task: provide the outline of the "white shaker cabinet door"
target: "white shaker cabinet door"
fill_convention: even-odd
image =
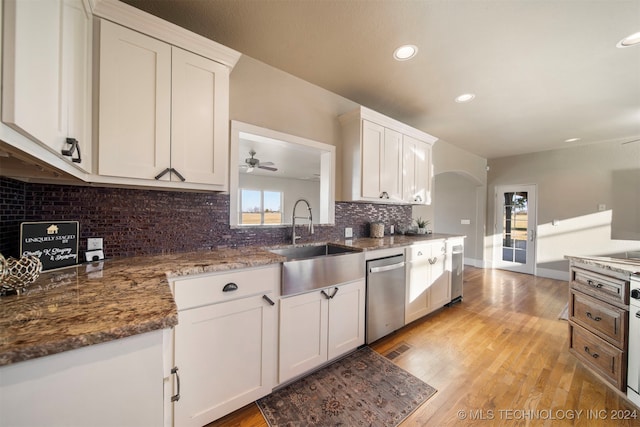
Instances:
[[[228,96],[229,72],[226,66],[178,48],[174,47],[172,59],[172,110],[171,165],[187,182],[217,185],[223,190],[227,189],[228,171],[228,109],[229,101]]]
[[[384,127],[379,125],[362,119],[362,156],[361,160],[362,176],[362,197],[367,198],[380,198],[382,190],[381,168],[383,160],[382,156],[384,144]]]
[[[132,178],[151,179],[170,166],[171,94],[171,46],[155,39],[101,19],[100,24],[99,120],[99,174],[103,175]],[[167,174],[162,179],[169,179],[171,175]]]
[[[5,0],[3,22],[4,29],[2,121],[29,138],[46,146],[62,157],[62,151],[71,149],[66,138],[74,138],[80,147],[65,158],[88,172],[91,167],[91,63],[92,17],[88,4],[81,0],[31,0],[27,1]]]
[[[416,204],[430,204],[431,202],[431,145],[404,134],[403,139],[403,197],[405,202]]]
[[[354,349],[365,343],[365,280],[360,280],[355,282],[340,286],[331,291],[334,296],[329,300],[328,333],[328,360],[333,359]]]
[[[175,361],[180,377],[180,399],[174,403],[174,426],[186,426],[199,427],[225,415],[271,392],[273,380],[271,366],[273,362],[273,340],[275,328],[275,307],[268,304],[261,294],[228,302],[179,311],[179,323],[175,328]]]
[[[279,384],[300,375],[327,361],[327,337],[328,325],[327,321],[329,300],[318,290],[280,300],[280,342],[279,365]]]

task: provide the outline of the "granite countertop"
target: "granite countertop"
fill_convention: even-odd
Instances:
[[[359,250],[366,251],[399,247],[409,246],[417,243],[430,241],[445,240],[452,238],[463,238],[466,236],[459,235],[436,233],[420,235],[418,234],[412,235],[387,235],[382,238],[362,238],[351,240],[345,240],[337,242],[338,244],[359,249]]]
[[[167,279],[185,275],[229,270],[282,262],[284,258],[258,248],[243,248],[107,260],[98,264],[86,264],[43,273],[22,295],[0,297],[0,366],[18,362],[129,336],[175,326],[178,321],[177,309]]]
[[[572,262],[579,262],[589,265],[591,265],[624,274],[640,274],[640,259],[630,258],[621,258],[593,256],[565,256],[566,259]]]
[[[283,262],[287,259],[259,247],[240,248],[115,259],[45,272],[20,295],[0,297],[0,366],[6,365],[138,334],[171,327],[178,323],[177,308],[167,279],[194,274],[224,271]],[[426,235],[397,235],[380,238],[364,238],[331,242],[365,251],[407,246],[424,241],[444,240],[464,235],[430,234]],[[312,242],[305,245],[321,244],[325,242]]]

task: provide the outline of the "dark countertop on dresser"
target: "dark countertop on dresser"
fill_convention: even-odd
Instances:
[[[0,366],[10,364],[143,333],[175,326],[178,321],[177,309],[167,279],[194,274],[224,271],[283,262],[285,258],[258,247],[241,248],[147,256],[107,260],[99,264],[85,264],[43,273],[22,295],[0,297]],[[332,243],[348,246],[364,251],[406,246],[423,241],[432,241],[465,236],[442,234],[403,236],[399,235],[338,241]]]

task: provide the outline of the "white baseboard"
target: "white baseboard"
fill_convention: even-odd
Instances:
[[[549,278],[559,280],[568,281],[570,276],[569,275],[569,271],[556,270],[552,269],[538,268],[536,270],[536,276],[541,277]]]
[[[482,260],[471,258],[464,257],[464,265],[467,265],[479,268],[485,268],[485,266],[483,260]]]

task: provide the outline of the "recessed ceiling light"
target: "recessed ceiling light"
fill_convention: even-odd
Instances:
[[[564,142],[568,143],[580,141],[582,139],[580,138],[568,138],[570,139],[566,139]]]
[[[621,48],[629,47],[640,43],[640,32],[637,32],[626,37],[617,43],[616,47]]]
[[[465,103],[470,101],[474,99],[475,98],[475,94],[470,93],[466,93],[466,94],[459,95],[459,96],[455,98],[455,102],[460,103]]]
[[[414,45],[404,45],[399,47],[395,50],[393,55],[396,60],[400,61],[404,61],[413,58],[417,54],[418,48]]]

